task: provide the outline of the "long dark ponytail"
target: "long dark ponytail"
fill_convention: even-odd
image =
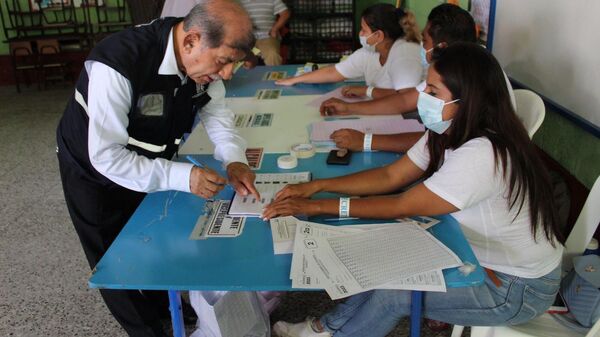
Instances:
[[[518,118],[511,104],[504,74],[496,59],[484,48],[474,43],[460,42],[434,51],[432,66],[441,77],[443,82],[452,94],[454,99],[460,98],[458,110],[447,133],[440,135],[429,131],[428,148],[431,160],[425,174],[429,177],[439,168],[444,159],[445,149],[457,149],[469,140],[480,137],[487,137],[492,145],[497,168],[501,166],[504,178],[508,183],[509,190],[508,197],[510,208],[517,207],[520,212],[527,197],[531,216],[531,230],[535,240],[540,226],[548,240],[554,243],[554,238],[563,244],[565,239],[560,230],[557,212],[553,204],[553,198],[549,176],[540,158],[523,125]]]

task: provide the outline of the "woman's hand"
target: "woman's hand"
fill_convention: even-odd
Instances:
[[[358,152],[363,150],[364,138],[364,133],[353,129],[340,129],[332,133],[330,137],[335,143],[337,148],[348,149],[352,151]]]
[[[288,86],[292,86],[296,84],[297,84],[297,77],[292,77],[288,78],[282,79],[275,81],[276,86],[277,85]]]
[[[355,98],[362,98],[366,97],[367,86],[346,86],[341,89],[341,92],[344,97]]]
[[[319,205],[317,200],[312,200],[305,198],[294,197],[292,198],[287,198],[279,201],[275,201],[264,208],[261,218],[266,221],[276,217],[295,215],[303,215],[310,216],[319,214]]]
[[[344,101],[337,98],[330,98],[322,103],[320,107],[320,112],[321,116],[345,115],[349,115],[350,113],[348,109],[348,103]]]
[[[284,200],[290,198],[309,198],[314,194],[320,191],[318,185],[318,181],[310,181],[312,182],[304,183],[287,185],[275,195],[275,200],[276,202]]]

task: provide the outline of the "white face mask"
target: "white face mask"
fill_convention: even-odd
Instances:
[[[367,41],[370,37],[376,33],[377,32],[374,32],[368,36],[359,36],[359,40],[362,47],[366,50],[370,52],[376,52],[375,46],[379,43],[375,43],[374,45],[369,45]]]
[[[442,115],[443,109],[445,105],[459,101],[461,99],[456,99],[449,102],[444,102],[443,100],[433,96],[424,92],[420,92],[419,94],[417,107],[419,115],[425,127],[439,134],[443,134],[448,129],[452,123],[452,120],[444,121]]]

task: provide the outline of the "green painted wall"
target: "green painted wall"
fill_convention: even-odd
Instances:
[[[547,109],[545,118],[542,125],[533,138],[534,142],[572,174],[583,184],[590,190],[596,179],[600,174],[600,139],[582,129],[552,109]]]

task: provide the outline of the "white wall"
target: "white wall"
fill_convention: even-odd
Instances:
[[[600,127],[600,0],[497,0],[495,31],[493,46],[493,52],[509,76],[520,82],[579,115],[593,124]]]

